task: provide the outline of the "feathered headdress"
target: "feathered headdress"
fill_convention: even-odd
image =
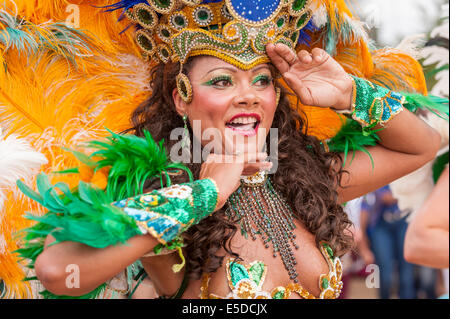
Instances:
[[[354,17],[343,0],[218,1],[138,0],[79,0],[70,2],[65,0],[4,0],[0,8],[0,124],[4,132],[4,141],[14,134],[19,139],[26,139],[31,147],[47,159],[40,168],[46,173],[64,170],[81,164],[74,154],[66,151],[62,148],[76,149],[83,142],[100,139],[109,135],[105,127],[118,133],[130,127],[129,119],[131,112],[150,95],[149,79],[151,66],[147,60],[164,61],[168,58],[182,59],[197,52],[207,53],[203,41],[225,57],[238,56],[247,64],[266,60],[245,53],[250,50],[262,53],[262,44],[271,39],[289,43],[298,50],[304,48],[321,47],[333,56],[349,73],[397,91],[427,94],[425,80],[419,63],[408,55],[393,49],[372,50],[369,46],[369,41],[363,24]],[[41,215],[46,210],[41,205],[21,196],[16,187],[12,186],[2,192],[4,200],[0,222],[0,277],[6,286],[6,297],[27,297],[28,285],[20,280],[26,275],[14,251],[22,243],[11,236],[12,232],[28,227],[33,223],[22,216],[25,211]],[[349,151],[373,143],[375,136],[362,136],[360,128],[332,111],[299,104],[293,100],[292,107],[300,106],[308,120],[308,134],[328,142],[334,151]],[[50,183],[65,182],[71,188],[79,184],[80,177],[76,174],[54,174],[50,176]],[[263,3],[268,15],[256,17],[250,11],[240,6],[239,2]],[[22,177],[33,170],[36,162],[30,166],[22,166]],[[195,31],[179,32],[184,22]],[[34,185],[35,181],[29,178],[26,184]],[[230,45],[240,49],[228,51]],[[237,18],[247,23],[239,24]]]

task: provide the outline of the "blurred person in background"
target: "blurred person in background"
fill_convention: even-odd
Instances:
[[[355,242],[355,247],[348,253],[344,255],[341,259],[344,269],[342,279],[344,286],[341,292],[339,299],[348,299],[351,294],[348,289],[348,284],[352,279],[356,275],[363,272],[364,265],[361,261],[361,259],[358,254],[358,240],[361,236],[360,223],[360,215],[362,202],[363,198],[359,197],[346,203],[343,210],[347,213],[349,219],[353,224],[349,230],[354,238]]]
[[[375,264],[379,265],[380,281],[379,297],[382,299],[390,299],[392,289],[394,288],[395,278],[398,278],[397,294],[400,299],[412,299],[416,298],[414,275],[414,266],[406,261],[403,256],[403,250],[404,240],[407,228],[407,224],[406,220],[408,213],[399,209],[397,205],[397,201],[393,196],[390,190],[389,186],[385,186],[370,194],[366,195],[362,204],[361,217],[361,233],[363,237],[361,240],[363,249],[362,257],[363,255],[369,264],[374,258]],[[373,258],[368,248],[367,250],[368,245],[364,246],[364,243],[370,243],[370,249],[373,254]]]
[[[447,167],[441,176],[436,186],[409,226],[406,235],[404,250],[405,259],[412,263],[439,269],[449,268],[449,169],[447,164]],[[448,298],[448,294],[444,297]]]
[[[416,171],[390,184],[394,196],[398,201],[398,205],[401,210],[408,210],[412,211],[407,221],[418,225],[414,220],[430,197],[433,190],[449,158],[449,121],[431,112],[422,112],[421,117],[441,135],[441,145],[435,160],[428,163]],[[449,10],[448,0],[446,4],[442,5],[440,12],[441,17],[437,25],[428,35],[422,34],[415,34],[405,38],[397,48],[416,57],[423,65],[427,80],[427,86],[431,95],[447,98],[449,97]],[[448,294],[448,266],[441,272],[436,271],[435,267],[431,268],[426,266],[429,262],[418,262],[416,268],[418,296],[435,299],[436,295]],[[426,218],[421,216],[419,223],[427,219],[427,223],[433,223],[436,216],[429,213]],[[415,254],[410,251],[404,253],[408,254]]]

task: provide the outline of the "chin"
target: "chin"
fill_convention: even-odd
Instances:
[[[268,131],[266,128],[261,128],[259,124],[252,130],[242,131],[225,127],[225,135],[229,142],[223,142],[227,145],[226,152],[229,154],[234,154],[237,152],[241,153],[252,152],[262,152],[266,139]],[[230,146],[230,141],[232,141]]]

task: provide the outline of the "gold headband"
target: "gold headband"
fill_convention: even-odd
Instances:
[[[208,55],[217,57],[244,70],[250,69],[257,65],[270,62],[264,50],[267,43],[283,43],[294,49],[296,45],[301,31],[308,24],[312,17],[311,0],[264,0],[260,1],[240,0],[146,0],[136,4],[136,1],[126,0],[117,3],[112,7],[124,9],[124,14],[136,25],[137,29],[135,36],[137,43],[151,63],[179,62],[183,65],[189,57],[201,55]]]

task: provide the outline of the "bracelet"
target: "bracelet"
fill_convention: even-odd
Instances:
[[[127,215],[134,218],[142,234],[149,234],[153,236],[161,243],[165,245],[174,239],[191,226],[197,224],[204,218],[214,212],[218,201],[218,189],[215,182],[211,179],[202,179],[191,183],[179,184],[126,199],[113,203],[117,207],[121,208]]]
[[[353,76],[351,76],[353,81],[352,106],[351,115],[354,120],[358,122],[364,127],[373,127],[379,124],[384,125],[387,123],[404,109],[403,104],[405,104],[405,98],[403,95],[374,84],[369,81]]]

